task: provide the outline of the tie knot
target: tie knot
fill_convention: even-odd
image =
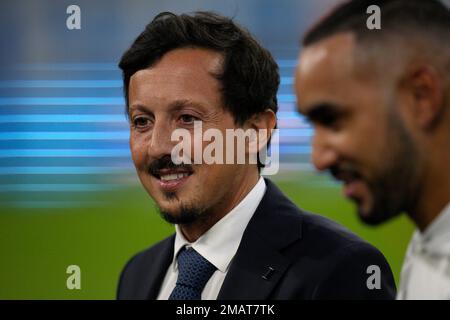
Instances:
[[[200,299],[204,287],[217,268],[192,248],[188,249],[184,249],[177,255],[178,269],[178,276],[176,286],[169,299]]]

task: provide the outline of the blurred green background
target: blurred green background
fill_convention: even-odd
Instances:
[[[152,201],[140,185],[124,190],[95,195],[96,199],[107,200],[109,204],[105,207],[54,209],[2,209],[0,216],[0,224],[2,228],[0,239],[1,262],[0,267],[0,299],[114,299],[119,274],[126,261],[135,253],[162,239],[173,232],[173,227],[161,219]],[[326,216],[341,223],[380,249],[389,261],[397,282],[406,247],[413,229],[412,224],[403,216],[379,227],[369,227],[360,223],[354,211],[354,206],[341,196],[340,187],[325,176],[312,173],[285,173],[273,178],[279,187],[300,207]],[[81,267],[81,290],[67,290],[66,285],[66,267],[73,264]]]

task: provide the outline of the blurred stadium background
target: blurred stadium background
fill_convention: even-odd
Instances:
[[[150,20],[161,11],[188,12],[199,10],[212,10],[231,17],[251,31],[274,55],[280,66],[282,81],[279,93],[280,109],[279,116],[281,163],[281,172],[271,178],[302,208],[327,216],[343,224],[379,248],[389,260],[397,281],[406,246],[414,227],[403,216],[379,228],[371,228],[361,224],[355,214],[353,205],[341,197],[339,185],[325,175],[315,173],[309,162],[311,129],[295,111],[295,99],[292,88],[293,74],[301,35],[314,20],[337,2],[333,0],[293,1],[246,0],[218,1],[214,0],[64,1],[19,1],[1,1],[1,11],[0,123],[0,299],[113,299],[121,268],[132,255],[173,232],[173,227],[161,220],[151,200],[140,185],[131,162],[128,144],[128,126],[124,116],[121,75],[116,65],[121,55]],[[66,267],[72,264],[80,265],[82,275],[82,290],[66,289]],[[72,3],[81,7],[81,30],[67,30],[66,25],[66,9]]]

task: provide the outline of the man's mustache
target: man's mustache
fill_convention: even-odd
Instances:
[[[182,170],[186,171],[193,172],[193,170],[192,165],[182,163],[180,164],[175,164],[172,160],[170,155],[167,155],[162,157],[151,162],[149,166],[149,171],[152,175],[156,175],[159,174],[160,170],[167,169],[171,169]]]
[[[355,167],[354,165],[347,163],[342,163],[344,164],[339,164],[331,166],[329,170],[331,174],[335,179],[340,180],[347,182],[358,179],[362,179],[362,175],[359,172]]]

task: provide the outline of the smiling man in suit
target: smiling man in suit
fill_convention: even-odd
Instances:
[[[119,281],[118,299],[389,299],[395,296],[394,281],[388,263],[378,250],[332,221],[300,210],[270,180],[260,177],[261,163],[205,164],[175,163],[172,152],[176,143],[171,138],[173,131],[182,128],[193,134],[196,124],[201,123],[203,129],[215,129],[224,134],[226,130],[246,129],[266,130],[268,139],[276,124],[277,101],[276,95],[279,84],[278,68],[270,53],[259,45],[248,33],[229,19],[215,14],[203,12],[190,15],[160,14],[151,22],[123,56],[119,66],[123,71],[127,111],[130,123],[130,144],[133,161],[142,184],[156,203],[163,218],[176,226],[175,234],[133,257],[124,268]],[[378,271],[372,284],[371,274],[366,271],[374,269]],[[201,145],[203,149],[211,142],[203,141]]]

